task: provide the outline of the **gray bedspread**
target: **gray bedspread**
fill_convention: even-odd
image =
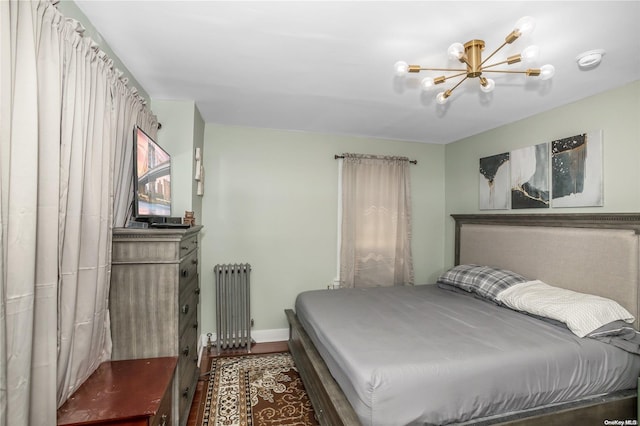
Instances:
[[[635,388],[640,371],[640,357],[594,339],[581,339],[566,330],[540,320],[470,296],[441,289],[433,284],[411,287],[323,290],[304,292],[298,296],[295,307],[297,315],[364,425],[448,424],[603,394],[619,390]]]

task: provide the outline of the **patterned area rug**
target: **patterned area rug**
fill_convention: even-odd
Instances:
[[[210,374],[206,389],[206,397],[202,426],[294,426],[319,425],[314,416],[313,409],[304,388],[293,361],[289,353],[275,353],[277,354],[254,355],[214,358],[211,362]]]

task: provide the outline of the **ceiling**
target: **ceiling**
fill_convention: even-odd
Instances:
[[[153,100],[194,100],[206,123],[369,137],[441,144],[452,142],[640,79],[640,1],[372,1],[136,1],[75,0],[77,4]],[[491,74],[497,85],[492,94],[481,93],[477,79],[468,80],[455,90],[446,106],[435,103],[437,91],[423,92],[418,85],[422,78],[439,74],[422,72],[402,78],[394,75],[393,64],[399,60],[430,67],[460,67],[460,62],[448,60],[447,49],[451,43],[480,39],[486,41],[485,56],[499,46],[520,17],[529,15],[536,19],[535,31],[501,50],[494,58],[500,61],[534,43],[540,47],[540,60],[531,67],[551,63],[556,69],[554,78],[545,81],[517,74]],[[575,56],[592,48],[606,50],[602,63],[586,72],[578,69]],[[528,68],[517,63],[512,69]],[[456,81],[442,85],[446,90]]]

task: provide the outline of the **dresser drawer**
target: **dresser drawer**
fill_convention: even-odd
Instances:
[[[199,295],[197,283],[195,279],[186,287],[185,291],[180,294],[179,317],[179,335],[183,337],[189,329],[197,329],[198,326],[197,321],[197,312],[199,300]]]
[[[197,379],[196,375],[199,371],[197,365],[197,361],[190,360],[179,367],[182,369],[180,379],[180,398],[186,398],[185,395],[191,395],[193,390],[197,384]]]
[[[197,267],[198,259],[197,261],[198,252],[192,252],[180,262],[179,269],[179,279],[181,288],[186,282],[191,281],[197,274]]]
[[[189,277],[191,279],[181,281],[178,290],[179,293],[178,302],[181,306],[189,300],[190,300],[193,294],[199,295],[199,285],[198,287],[199,279],[198,275],[199,274],[195,273]]]
[[[197,330],[192,328],[187,330],[181,338],[181,346],[182,350],[180,356],[177,368],[179,373],[179,390],[180,410],[182,413],[184,409],[190,409],[186,406],[191,404],[192,399],[197,383],[197,378],[199,371],[197,364],[198,355],[197,350]],[[193,320],[195,322],[195,314]]]
[[[191,385],[187,386],[181,388],[179,407],[181,413],[188,413],[191,407],[197,384],[197,372],[195,368],[194,368],[189,375]]]
[[[197,349],[198,338],[197,337],[197,329],[193,327],[188,327],[183,334],[180,335],[179,344],[179,354],[178,369],[181,375],[182,373],[182,369],[188,359],[190,363],[195,360],[196,365],[198,356]],[[195,311],[185,320],[189,323],[195,323],[197,320],[197,315]]]
[[[165,395],[162,400],[158,409],[156,415],[149,419],[149,426],[171,426],[172,418],[173,386],[169,386]]]
[[[198,246],[198,242],[197,235],[194,235],[194,236],[183,239],[180,243],[180,256],[182,257],[193,251],[197,251]]]

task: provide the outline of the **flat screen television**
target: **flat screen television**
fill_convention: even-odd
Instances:
[[[169,154],[163,149],[147,134],[135,125],[134,132],[134,192],[133,215],[136,220],[151,221],[155,218],[165,218],[171,216],[171,159]]]

